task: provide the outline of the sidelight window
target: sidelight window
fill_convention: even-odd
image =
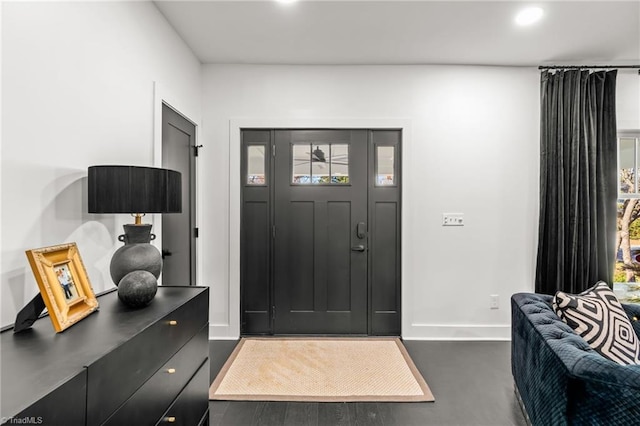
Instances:
[[[304,143],[304,144],[292,144],[292,184],[319,185],[332,185],[349,184],[349,144],[325,144]]]
[[[265,153],[266,147],[265,145],[249,145],[247,148],[247,185],[266,185],[266,179],[265,172],[266,164],[265,162],[266,158]]]
[[[395,146],[376,146],[376,186],[396,186],[395,177]]]

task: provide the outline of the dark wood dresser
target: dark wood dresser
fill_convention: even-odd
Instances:
[[[128,308],[119,301],[115,290],[99,297],[99,310],[61,333],[55,334],[49,318],[40,318],[30,330],[17,334],[9,330],[0,334],[1,366],[1,416],[3,424],[35,424],[59,426],[86,425],[203,425],[208,423],[209,352],[208,343],[208,316],[209,294],[208,287],[181,287],[159,286],[156,296],[149,306],[139,309]]]

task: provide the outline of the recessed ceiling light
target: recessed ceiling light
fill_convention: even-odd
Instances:
[[[544,14],[543,9],[539,7],[528,7],[519,12],[516,16],[515,20],[518,25],[525,26],[530,25],[540,20]]]
[[[279,3],[281,3],[288,4],[297,2],[299,0],[275,0]]]

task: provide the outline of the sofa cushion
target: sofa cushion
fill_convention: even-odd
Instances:
[[[591,288],[578,295],[574,295],[559,291],[555,295],[553,299],[553,307],[556,314],[590,345],[595,350],[603,356],[608,359],[622,365],[640,364],[640,342],[624,309],[613,292],[606,283],[600,281]]]

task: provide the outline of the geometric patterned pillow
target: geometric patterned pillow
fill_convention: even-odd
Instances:
[[[553,308],[556,314],[590,345],[595,350],[603,356],[621,365],[640,364],[640,342],[623,308],[614,293],[605,282],[600,281],[591,288],[578,295],[573,295],[558,291],[553,298]]]

